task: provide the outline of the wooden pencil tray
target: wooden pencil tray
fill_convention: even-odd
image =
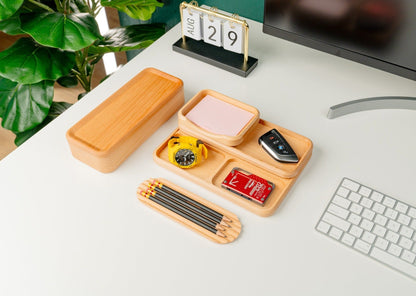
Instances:
[[[205,141],[208,149],[208,158],[198,165],[189,169],[182,169],[169,162],[167,143],[172,136],[185,135],[190,135],[177,128],[154,152],[153,156],[156,163],[177,173],[226,198],[252,212],[260,216],[269,216],[273,214],[297,179],[300,173],[306,165],[310,158],[312,153],[312,142],[308,139],[290,131],[261,119],[253,131],[247,135],[245,141],[236,147],[225,146],[214,141]],[[235,166],[249,172],[257,175],[273,183],[275,187],[263,206],[256,203],[241,197],[221,187],[222,182],[228,174]],[[300,158],[295,171],[292,164],[282,164],[276,163],[280,167],[274,167],[262,158],[271,157],[257,144],[258,136],[275,127],[286,139],[290,139],[289,143],[297,153],[303,152],[297,155]],[[295,175],[290,178],[286,177],[288,171]],[[284,172],[283,177],[278,173]]]
[[[67,132],[67,139],[74,157],[102,172],[107,173],[114,170],[158,128],[174,114],[184,103],[183,81],[178,78],[153,68],[147,68],[142,71],[72,127]]]
[[[212,90],[202,90],[196,94],[193,98],[180,109],[178,113],[178,124],[181,130],[191,135],[196,133],[200,139],[210,139],[227,146],[235,146],[243,142],[245,135],[247,134],[255,127],[259,120],[259,111],[254,107],[246,104],[222,94]],[[208,95],[244,110],[253,114],[253,118],[244,126],[236,136],[231,136],[212,133],[198,126],[186,118],[186,114],[194,108],[201,100]]]
[[[221,214],[226,216],[232,220],[232,222],[226,222],[232,227],[226,229],[222,232],[227,236],[224,238],[216,235],[200,226],[193,223],[179,215],[152,201],[144,197],[138,193],[137,195],[139,200],[148,206],[166,216],[190,229],[199,234],[217,243],[224,244],[229,243],[235,240],[239,235],[241,231],[241,223],[236,215],[204,199],[199,196],[188,191],[166,180],[162,179],[158,179],[158,181],[183,194],[214,210]]]

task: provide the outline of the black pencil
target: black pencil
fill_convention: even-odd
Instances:
[[[173,207],[174,207],[179,211],[181,211],[194,218],[200,220],[200,222],[204,223],[213,228],[224,231],[224,229],[220,224],[209,219],[205,216],[199,214],[188,207],[177,202],[177,200],[173,199],[171,195],[155,191],[153,189],[149,188],[145,192],[159,199]],[[141,187],[141,189],[145,189],[143,188]]]
[[[197,207],[218,218],[225,221],[226,222],[232,222],[232,220],[224,215],[198,202],[179,192],[160,182],[156,180],[150,178],[149,185],[157,186],[161,189],[168,191],[182,199],[187,202],[192,204]]]
[[[167,196],[174,201],[184,207],[188,208],[193,211],[206,218],[214,222],[226,227],[230,227],[230,225],[229,225],[220,218],[204,211],[199,207],[195,205],[185,201],[176,195],[169,191],[160,188],[158,187],[152,186],[148,188],[150,188],[159,193],[163,194]]]
[[[151,187],[161,192],[167,193],[174,197],[177,201],[181,201],[185,204],[192,206],[195,210],[197,209],[199,213],[205,215],[211,219],[227,227],[231,227],[224,221],[227,219],[224,219],[223,215],[222,215],[215,211],[207,207],[192,199],[187,196],[182,194],[171,188],[165,185],[159,186],[161,185],[153,184]]]
[[[166,199],[174,205],[176,205],[187,212],[188,214],[192,215],[215,228],[219,230],[223,230],[225,229],[221,226],[225,226],[229,227],[229,225],[221,224],[220,221],[215,220],[208,216],[203,212],[202,211],[198,211],[198,209],[189,204],[184,202],[168,192],[163,191],[159,191],[155,189],[150,189],[149,187],[149,190],[155,194],[161,196]]]
[[[226,237],[222,232],[203,223],[189,215],[183,212],[178,210],[170,205],[166,203],[162,200],[161,199],[143,191],[141,191],[140,194],[145,197],[158,204],[190,221],[217,235],[222,237]]]

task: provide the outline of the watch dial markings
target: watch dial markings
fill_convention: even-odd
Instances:
[[[195,155],[191,150],[187,149],[181,149],[176,153],[175,158],[176,162],[182,166],[188,166],[192,164],[195,160]]]

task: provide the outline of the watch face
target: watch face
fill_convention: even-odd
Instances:
[[[175,159],[178,164],[182,166],[188,166],[192,164],[195,160],[195,155],[191,150],[187,149],[182,149],[178,151],[175,156]]]

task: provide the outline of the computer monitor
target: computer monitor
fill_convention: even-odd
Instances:
[[[358,62],[395,74],[411,79],[416,81],[416,0],[265,0],[264,11],[263,32]],[[333,118],[355,112],[373,109],[416,109],[416,97],[397,97],[391,96],[387,97],[364,98],[330,107],[327,118]]]
[[[416,0],[265,0],[263,31],[269,34],[333,54],[411,79],[416,81]]]

